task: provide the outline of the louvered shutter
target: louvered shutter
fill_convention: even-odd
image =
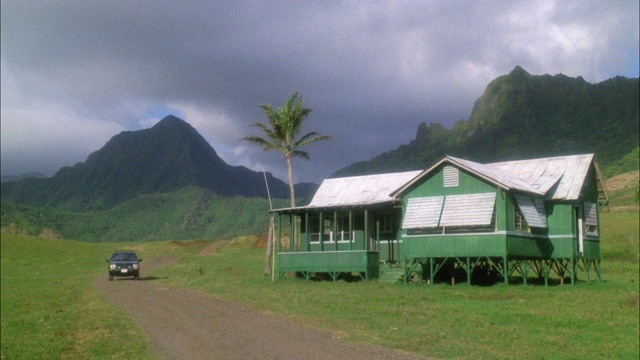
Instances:
[[[547,228],[546,214],[543,200],[539,199],[534,199],[533,201],[527,196],[516,194],[515,197],[519,208],[527,223],[530,227],[543,228]]]
[[[439,226],[461,226],[484,225],[490,225],[492,218],[495,206],[496,193],[482,193],[478,194],[451,195],[446,197]]]
[[[436,196],[434,197],[430,197],[410,198],[407,205],[402,227],[404,229],[412,229],[433,227],[437,228],[444,200],[444,196]]]

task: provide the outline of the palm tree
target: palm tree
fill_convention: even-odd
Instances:
[[[270,105],[264,104],[257,104],[263,109],[268,120],[269,124],[256,123],[252,125],[261,129],[267,137],[251,136],[242,139],[246,141],[260,146],[266,151],[271,151],[273,150],[282,152],[287,163],[288,177],[290,192],[290,203],[291,207],[295,207],[295,193],[292,163],[292,157],[301,157],[309,160],[308,152],[298,149],[313,142],[329,139],[330,135],[321,135],[315,132],[308,133],[298,138],[301,128],[302,123],[307,116],[312,110],[302,106],[302,97],[296,92],[285,101],[284,106],[275,111]],[[267,250],[265,261],[264,274],[271,274],[270,260],[273,253],[274,223],[274,219],[272,214],[270,221]]]
[[[284,106],[275,111],[270,105],[264,104],[258,104],[263,110],[270,124],[255,123],[251,125],[261,129],[268,137],[250,136],[242,139],[260,146],[266,151],[281,151],[287,163],[288,179],[290,190],[290,201],[291,207],[295,207],[295,194],[292,163],[292,157],[301,157],[309,160],[308,152],[298,149],[313,142],[330,139],[330,135],[321,135],[316,132],[310,132],[298,138],[297,137],[301,130],[302,123],[312,109],[303,107],[302,101],[302,97],[296,92],[285,101]]]

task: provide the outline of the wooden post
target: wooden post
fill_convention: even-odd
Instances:
[[[575,281],[576,277],[575,274],[577,266],[576,260],[575,258],[571,258],[570,261],[571,279],[571,285],[574,286],[575,286]]]
[[[290,217],[290,231],[289,252],[294,252],[295,250],[295,233],[294,229],[295,225],[295,215],[291,214]]]
[[[324,234],[324,223],[323,214],[321,211],[319,214],[319,235],[320,247],[320,251],[324,251],[324,238],[323,240]]]
[[[434,280],[434,273],[433,262],[433,258],[431,257],[429,258],[430,270],[430,285],[433,286]]]
[[[276,248],[277,253],[280,253],[281,247],[281,240],[282,222],[282,218],[281,213],[278,213],[278,232]]]
[[[379,219],[376,218],[376,251],[380,252],[380,223]]]
[[[309,252],[310,250],[310,241],[309,222],[309,213],[307,212],[305,212],[305,233],[306,251]]]
[[[362,250],[368,250],[369,237],[368,227],[368,211],[369,210],[365,209],[364,214],[364,249]]]
[[[352,211],[353,210],[349,210],[349,232],[350,246],[350,250],[353,250],[353,246],[355,239],[355,237],[353,233]]]
[[[505,257],[503,259],[503,265],[504,279],[504,283],[507,284],[508,284],[509,276],[508,259],[509,258]]]
[[[337,252],[338,248],[338,237],[337,228],[338,230],[337,223],[337,211],[334,211],[333,216],[333,228],[332,226],[333,240],[335,245],[335,249]]]

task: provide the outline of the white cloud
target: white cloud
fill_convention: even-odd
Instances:
[[[55,173],[60,167],[84,161],[89,154],[103,145],[113,136],[125,129],[119,123],[80,117],[71,109],[55,104],[44,103],[26,108],[18,108],[2,104],[2,129],[1,136],[2,172],[11,175],[38,171],[48,175]],[[10,118],[11,122],[5,122],[4,118]]]

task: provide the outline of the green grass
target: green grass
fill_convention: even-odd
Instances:
[[[374,282],[310,282],[294,279],[272,283],[270,279],[261,275],[264,249],[252,249],[253,238],[240,238],[219,249],[215,255],[184,257],[171,269],[159,270],[158,275],[166,278],[171,285],[204,291],[220,298],[243,303],[258,310],[282,315],[311,326],[332,330],[340,337],[350,341],[378,344],[434,357],[487,359],[594,358],[637,359],[639,351],[638,340],[639,335],[638,252],[632,242],[638,243],[638,213],[614,213],[602,215],[603,282],[581,282],[574,286],[497,285],[490,287],[465,286],[387,285]]]
[[[152,359],[156,357],[150,348],[143,332],[125,313],[110,306],[97,292],[94,285],[95,276],[106,275],[106,260],[115,248],[126,248],[128,244],[92,244],[72,241],[43,239],[16,235],[1,234],[1,351],[3,359],[122,358]],[[149,243],[143,246],[150,249],[141,253],[150,255],[158,253]]]
[[[638,213],[611,213],[602,215],[603,282],[580,282],[575,286],[498,285],[489,287],[467,286],[388,285],[375,282],[308,282],[296,279],[274,282],[262,275],[264,248],[253,249],[256,237],[236,238],[218,249],[216,253],[203,255],[199,253],[209,242],[174,243],[170,242],[103,244],[41,239],[2,234],[2,304],[2,358],[102,358],[121,357],[147,359],[156,357],[141,329],[122,312],[110,306],[94,288],[95,276],[105,276],[105,260],[115,248],[131,248],[145,259],[168,254],[178,256],[175,266],[144,274],[161,278],[170,285],[208,292],[218,298],[240,302],[260,311],[284,316],[306,325],[330,330],[338,337],[350,341],[383,345],[433,357],[487,359],[597,358],[638,359],[639,322]]]

